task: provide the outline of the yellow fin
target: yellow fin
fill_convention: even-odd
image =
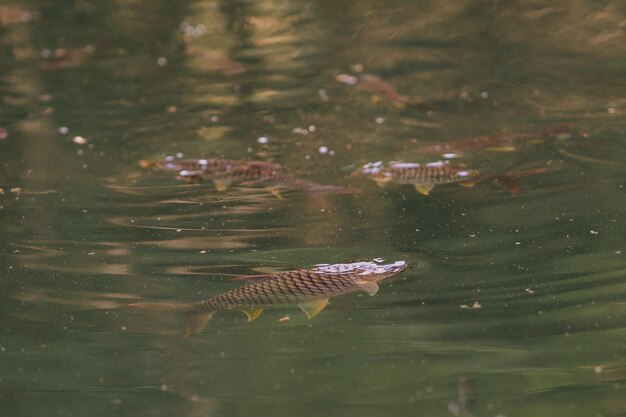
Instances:
[[[217,190],[217,191],[222,192],[226,190],[229,186],[231,183],[231,181],[229,180],[213,180],[214,185]]]
[[[392,178],[385,176],[381,176],[383,177],[375,177],[374,180],[379,187],[384,187],[391,179]]]
[[[299,304],[299,306],[306,315],[309,320],[314,317],[318,314],[325,308],[328,303],[329,299],[319,299],[305,302]]]
[[[374,281],[370,281],[360,280],[361,281],[356,281],[356,285],[367,293],[371,296],[373,296],[378,292],[379,288],[378,284]]]
[[[415,189],[420,193],[424,195],[429,195],[430,191],[434,188],[434,184],[425,184],[418,183],[414,184]]]
[[[248,322],[252,321],[256,319],[260,316],[264,309],[261,307],[239,307],[238,310],[242,311],[247,317]]]
[[[475,186],[476,184],[476,182],[472,181],[465,181],[467,182],[462,182],[458,184],[461,185],[461,186],[470,188]]]
[[[281,194],[277,188],[271,187],[267,187],[268,191],[278,199],[280,200],[284,200],[283,196]]]
[[[486,149],[490,151],[499,152],[513,152],[517,150],[518,149],[514,146],[495,146],[493,147],[487,147]]]
[[[187,338],[191,336],[199,333],[205,328],[207,323],[213,316],[214,312],[198,313],[194,312],[185,314],[185,321],[184,319],[185,326],[184,337]]]

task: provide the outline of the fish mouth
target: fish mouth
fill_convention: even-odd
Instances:
[[[387,276],[393,275],[403,271],[408,268],[408,264],[404,261],[397,261],[389,264],[379,265],[378,264],[378,268],[382,268],[383,272],[374,272],[377,274],[381,274]]]

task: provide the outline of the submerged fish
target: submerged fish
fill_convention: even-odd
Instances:
[[[319,184],[285,173],[280,165],[262,161],[248,161],[217,159],[181,159],[170,156],[160,161],[152,161],[140,160],[139,165],[145,168],[151,168],[162,171],[176,171],[179,178],[192,182],[211,180],[218,191],[225,191],[231,184],[254,185],[266,185],[278,198],[282,198],[275,187],[285,186],[302,190],[312,194],[351,194],[358,193],[358,190],[341,186],[325,185]]]
[[[339,74],[336,78],[336,80],[345,84],[352,85],[356,84],[363,89],[386,99],[396,106],[401,108],[406,107],[414,108],[425,111],[434,109],[427,103],[414,101],[405,96],[400,94],[391,84],[372,74],[361,74],[358,78],[356,77],[345,74]]]
[[[420,153],[433,154],[474,152],[484,150],[501,151],[505,152],[510,151],[514,151],[523,144],[535,141],[542,141],[550,138],[571,135],[570,129],[571,125],[565,124],[546,131],[519,133],[504,133],[463,138],[457,140],[419,147],[415,151]]]
[[[193,304],[153,303],[141,303],[129,304],[130,307],[156,311],[177,311],[185,313],[185,337],[195,334],[202,330],[216,311],[223,310],[240,310],[246,315],[249,321],[255,320],[267,306],[285,304],[298,304],[309,319],[321,313],[331,297],[362,290],[373,296],[378,292],[378,281],[394,275],[406,269],[408,265],[403,260],[387,264],[382,264],[375,262],[361,262],[342,264],[321,265],[312,268],[247,277],[251,282],[233,290],[222,293],[203,301]]]
[[[365,164],[356,174],[372,179],[381,187],[390,182],[401,184],[412,184],[418,192],[427,196],[436,185],[445,184],[458,183],[465,186],[473,186],[477,180],[481,180],[486,176],[478,171],[440,161],[425,164],[413,163],[394,162],[384,165],[382,161]]]
[[[372,179],[381,187],[390,182],[413,185],[418,192],[424,195],[428,195],[436,185],[457,183],[466,187],[472,187],[479,181],[490,180],[501,185],[515,195],[520,191],[515,180],[521,177],[547,172],[547,168],[538,168],[501,174],[489,174],[457,165],[450,164],[446,161],[439,161],[423,164],[415,163],[393,162],[386,165],[381,161],[366,164],[353,175],[363,176]]]
[[[472,406],[475,400],[474,395],[474,391],[467,377],[461,376],[458,383],[457,390],[457,400],[452,400],[448,402],[448,410],[456,417],[470,417],[471,415],[467,409]]]

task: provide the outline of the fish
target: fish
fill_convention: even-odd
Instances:
[[[420,194],[428,196],[436,185],[450,184],[457,183],[462,186],[472,187],[478,182],[488,180],[500,185],[515,195],[520,194],[516,179],[527,176],[545,173],[547,168],[542,167],[499,174],[486,173],[459,165],[452,164],[447,161],[437,161],[424,164],[408,162],[392,162],[386,165],[382,161],[366,163],[352,175],[369,178],[375,181],[378,186],[382,187],[391,182],[399,184],[412,184]]]
[[[147,302],[128,304],[132,308],[165,312],[182,312],[185,317],[185,327],[184,336],[188,337],[199,333],[218,310],[239,310],[245,314],[249,322],[257,319],[266,307],[275,305],[298,304],[309,320],[319,314],[329,302],[329,298],[361,290],[372,296],[379,291],[378,281],[391,277],[407,269],[408,265],[405,261],[397,261],[385,264],[380,262],[362,261],[360,262],[318,265],[308,269],[303,269],[246,277],[249,282],[235,289],[218,294],[206,300],[191,304],[177,303],[153,303]]]
[[[486,150],[494,151],[509,152],[515,151],[524,144],[530,143],[556,137],[569,137],[573,136],[570,124],[563,124],[548,130],[542,131],[519,133],[503,133],[471,137],[419,147],[414,151],[423,154],[441,154],[448,153],[457,154],[468,153]],[[581,136],[586,136],[582,132]]]
[[[475,403],[474,390],[467,377],[461,375],[457,387],[457,400],[452,400],[448,402],[448,410],[456,417],[470,417],[471,415],[467,409]]]
[[[413,101],[406,96],[402,95],[396,90],[394,86],[375,75],[364,73],[359,76],[358,78],[347,74],[339,74],[336,78],[336,80],[345,84],[352,85],[358,84],[359,87],[378,96],[383,97],[390,101],[394,106],[401,108],[407,107],[414,108],[425,111],[433,110],[433,107],[427,103],[423,102]]]
[[[369,178],[375,181],[377,185],[382,187],[391,182],[402,184],[412,184],[418,192],[424,195],[428,195],[436,185],[445,184],[458,183],[465,186],[471,187],[478,181],[484,179],[484,174],[478,171],[457,165],[450,164],[445,161],[439,161],[422,164],[418,163],[392,162],[386,165],[382,161],[366,163],[360,170],[355,172],[355,176],[361,176]]]
[[[360,191],[353,188],[339,186],[318,184],[286,173],[280,165],[262,161],[248,161],[221,159],[185,159],[169,156],[162,160],[156,161],[140,160],[139,165],[144,168],[150,168],[160,171],[176,171],[179,178],[192,182],[203,181],[212,181],[218,191],[225,191],[231,184],[250,185],[265,185],[277,198],[282,199],[277,187],[284,186],[299,189],[311,194],[355,194]]]

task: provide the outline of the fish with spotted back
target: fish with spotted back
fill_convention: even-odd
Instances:
[[[377,282],[402,272],[408,267],[405,261],[397,261],[392,263],[364,262],[319,265],[312,268],[266,274],[242,278],[250,282],[239,287],[194,304],[172,303],[133,303],[130,307],[148,310],[168,312],[173,311],[182,312],[185,316],[185,337],[201,332],[216,311],[221,310],[239,310],[246,314],[248,321],[256,320],[266,307],[274,305],[296,304],[302,309],[309,319],[314,317],[324,309],[331,297],[362,290],[373,296],[377,293],[379,287]]]
[[[520,192],[516,182],[517,178],[546,172],[547,168],[537,168],[501,174],[490,174],[458,165],[451,164],[446,161],[437,161],[424,164],[408,162],[392,162],[388,164],[379,161],[365,164],[352,175],[365,177],[373,180],[381,187],[391,182],[399,184],[412,184],[418,192],[424,195],[428,195],[436,185],[451,184],[455,183],[467,187],[472,187],[479,181],[489,180],[502,186],[515,195]]]
[[[263,161],[249,161],[222,159],[185,159],[169,156],[162,160],[155,161],[141,160],[138,164],[144,168],[150,168],[160,171],[175,171],[178,177],[189,182],[212,181],[217,191],[224,191],[231,185],[239,184],[244,185],[260,185],[265,186],[275,195],[281,199],[277,187],[287,187],[299,189],[310,194],[354,194],[360,191],[347,187],[320,184],[297,177],[286,172],[280,165]]]

